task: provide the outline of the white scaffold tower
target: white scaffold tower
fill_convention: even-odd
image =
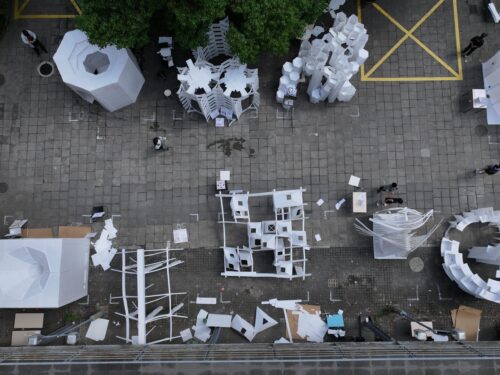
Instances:
[[[224,269],[221,275],[227,277],[262,277],[291,279],[298,278],[304,279],[312,274],[306,273],[306,252],[310,249],[307,243],[307,237],[305,229],[305,215],[302,194],[305,190],[301,188],[294,190],[276,191],[260,193],[238,193],[232,192],[228,194],[218,193],[221,210],[221,223],[223,227],[223,237]],[[273,205],[274,219],[262,221],[252,221],[250,213],[251,200],[258,198],[267,198],[272,197]],[[227,224],[245,225],[247,229],[247,244],[242,246],[238,245],[234,246],[227,243]],[[275,273],[257,271],[253,256],[260,252],[273,252]],[[228,200],[233,220],[226,219],[224,202]]]
[[[302,75],[310,78],[307,90],[311,103],[317,103],[327,100],[330,104],[337,100],[343,102],[349,101],[354,97],[356,89],[350,82],[351,77],[358,72],[360,67],[366,60],[369,54],[364,48],[368,40],[368,34],[363,24],[359,23],[355,15],[347,17],[345,13],[341,12],[335,15],[333,25],[326,33],[323,27],[317,25],[306,33],[311,37],[302,41],[298,56],[291,62],[285,62],[276,95],[277,102],[286,105],[286,97],[296,98],[297,94],[297,87]],[[332,9],[339,6],[338,4],[333,4]]]
[[[354,226],[361,234],[373,237],[374,259],[407,259],[408,255],[422,245],[434,232],[438,227],[440,222],[434,226],[431,230],[422,235],[416,235],[416,231],[424,226],[433,216],[433,210],[424,213],[408,208],[392,208],[376,212],[370,220],[373,224],[373,229],[369,229],[365,224],[358,219],[356,219]]]
[[[177,94],[185,110],[189,113],[195,112],[204,116],[207,122],[211,119],[221,116],[227,119],[230,125],[239,118],[246,111],[253,109],[257,111],[260,102],[258,73],[258,69],[249,69],[236,58],[231,58],[219,65],[214,65],[202,59],[198,59],[195,63],[188,59],[186,67],[178,68],[179,72],[178,77],[180,84]]]
[[[201,46],[192,51],[194,56],[195,56],[196,60],[203,60],[208,61],[212,59],[217,56],[222,55],[232,56],[230,51],[230,47],[227,41],[226,36],[229,29],[229,21],[227,17],[217,23],[211,25],[207,33],[208,39],[208,44],[202,48]]]
[[[146,250],[142,249],[134,250],[128,250],[122,249],[121,253],[122,261],[122,269],[111,269],[122,274],[122,296],[110,296],[110,300],[122,299],[124,309],[124,313],[115,313],[125,318],[125,337],[116,336],[126,342],[138,345],[153,344],[170,341],[182,336],[173,336],[173,318],[187,318],[187,316],[176,314],[185,304],[181,303],[173,306],[173,296],[186,295],[186,292],[172,292],[170,280],[170,269],[184,262],[170,256],[170,251],[179,251],[183,249],[171,249],[168,242],[167,247],[163,249]],[[149,342],[147,337],[155,327],[155,325],[148,330],[148,325],[157,321],[166,319],[169,321],[169,331],[167,337]],[[160,271],[165,271],[161,293],[147,294],[155,283],[146,285],[146,277]],[[127,280],[130,276],[135,277],[137,282],[136,290],[137,295],[127,294]],[[132,321],[137,323],[137,336],[131,334],[130,326]],[[163,304],[167,300],[167,312],[160,314],[164,309]],[[153,304],[159,305],[147,313],[147,309]],[[147,264],[147,259],[159,259],[151,262]]]

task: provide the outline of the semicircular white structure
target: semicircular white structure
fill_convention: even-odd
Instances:
[[[79,30],[73,30],[66,33],[53,57],[63,81],[82,98],[90,103],[96,101],[109,111],[115,111],[135,102],[145,81],[133,54],[127,49],[119,49],[114,46],[109,46],[102,48],[89,43],[87,35]]]
[[[468,264],[464,263],[463,254],[459,252],[460,242],[449,239],[448,234],[451,229],[456,229],[461,232],[469,225],[475,223],[488,223],[495,226],[500,230],[500,211],[494,211],[492,207],[473,210],[459,215],[455,215],[455,220],[450,222],[450,226],[446,232],[441,242],[441,255],[444,261],[442,265],[445,272],[451,280],[455,282],[462,290],[478,298],[481,298],[496,303],[500,303],[500,281],[490,278],[486,281],[477,274],[472,272]],[[500,243],[493,246],[481,247],[474,247],[469,250],[469,257],[474,258],[479,262],[496,265],[500,266]]]

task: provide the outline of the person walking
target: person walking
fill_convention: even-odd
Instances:
[[[500,172],[500,165],[498,164],[492,164],[494,165],[489,165],[485,168],[481,169],[477,169],[475,170],[475,174],[483,174],[494,175]]]
[[[158,151],[163,150],[167,150],[169,149],[166,144],[166,137],[162,136],[158,136],[158,137],[153,138],[153,142],[155,150]]]
[[[470,41],[469,45],[462,51],[462,56],[467,56],[471,55],[474,51],[481,47],[484,43],[484,39],[488,36],[486,33],[482,33],[482,34],[478,36],[474,36]]]
[[[23,42],[32,48],[36,52],[37,56],[40,56],[40,48],[43,52],[48,53],[47,49],[45,47],[38,39],[36,35],[33,31],[24,29],[21,34],[21,38]]]
[[[386,192],[393,192],[398,190],[398,184],[395,182],[393,182],[393,183],[389,185],[385,185],[381,186],[377,189],[377,193]]]

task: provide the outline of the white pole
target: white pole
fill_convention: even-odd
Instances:
[[[144,249],[137,249],[137,282],[138,304],[138,345],[146,345],[146,334],[145,293],[145,284],[144,261]]]

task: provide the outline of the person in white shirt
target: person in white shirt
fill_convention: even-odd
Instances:
[[[159,137],[155,137],[153,140],[154,147],[156,151],[164,150],[168,150],[168,148],[166,144],[166,137],[160,136]]]
[[[28,45],[33,49],[34,49],[38,56],[40,56],[40,49],[44,51],[45,53],[49,53],[48,52],[45,47],[38,39],[36,35],[33,31],[24,29],[21,34],[21,38],[23,42],[24,43]]]

